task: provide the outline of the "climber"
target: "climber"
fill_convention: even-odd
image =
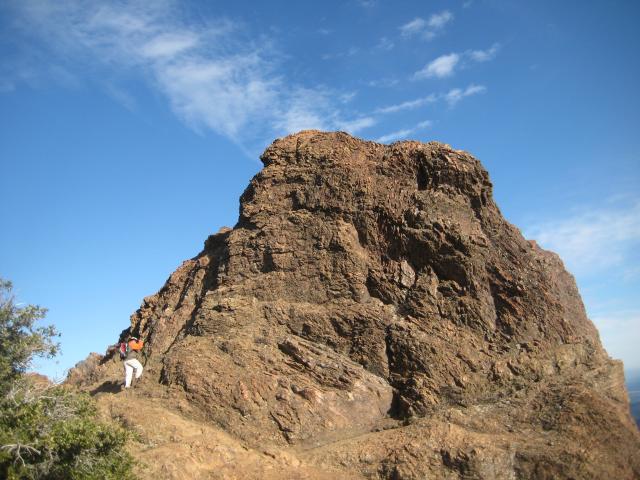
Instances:
[[[136,380],[140,378],[144,369],[138,358],[138,354],[142,349],[143,345],[143,341],[131,335],[126,343],[121,343],[119,349],[120,355],[124,362],[125,376],[125,381],[124,388],[126,389],[131,388],[132,376],[135,369],[135,378]]]

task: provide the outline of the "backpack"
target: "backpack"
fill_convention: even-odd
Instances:
[[[133,343],[133,345],[130,345],[130,342],[124,342],[120,343],[118,351],[121,359],[125,359],[130,352],[133,351],[139,352],[142,350],[143,344],[142,340],[138,340],[138,341]]]

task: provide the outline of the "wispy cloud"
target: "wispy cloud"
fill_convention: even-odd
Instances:
[[[478,94],[486,92],[486,87],[481,85],[471,85],[464,89],[456,88],[452,89],[444,95],[445,101],[451,106],[455,105],[464,98],[469,96]]]
[[[468,50],[463,53],[451,53],[439,56],[413,75],[413,79],[441,78],[445,78],[453,75],[457,68],[463,68],[471,62],[479,63],[486,62],[495,58],[500,48],[500,44],[496,43],[486,50]]]
[[[395,131],[377,138],[376,141],[380,143],[387,143],[391,141],[403,139],[415,133],[420,130],[428,128],[432,125],[432,122],[428,120],[416,124],[414,127]]]
[[[579,211],[572,215],[535,224],[525,229],[525,236],[534,239],[544,247],[558,253],[573,273],[586,276],[595,275],[605,270],[615,268],[619,277],[634,264],[630,257],[640,248],[640,198],[622,202],[617,200],[610,205],[584,211]]]
[[[173,32],[165,35],[159,34],[140,47],[140,54],[144,57],[152,59],[168,58],[172,58],[181,53],[192,49],[196,47],[199,41],[198,36],[191,32],[183,32],[177,33]]]
[[[612,310],[607,312],[602,312],[594,315],[589,312],[592,320],[598,328],[603,343],[606,347],[609,354],[614,358],[620,358],[625,359],[625,369],[635,369],[640,368],[640,357],[637,353],[637,349],[640,342],[640,311],[636,310]]]
[[[426,20],[420,17],[417,17],[403,25],[399,27],[401,35],[404,37],[419,36],[425,39],[430,40],[443,31],[444,27],[454,19],[454,15],[450,11],[446,10],[441,12],[433,14]]]
[[[362,130],[370,127],[376,124],[376,120],[371,117],[363,117],[348,121],[336,121],[336,127],[341,130],[346,131],[353,134],[357,133]]]
[[[471,50],[465,53],[473,60],[477,62],[485,62],[493,59],[497,54],[500,48],[500,43],[494,43],[489,49],[485,50]]]
[[[335,94],[330,90],[317,88],[313,89],[299,88],[289,94],[289,102],[283,109],[274,116],[277,129],[287,132],[295,132],[308,129],[331,130],[340,130],[355,134],[376,124],[376,120],[369,116],[358,116],[348,119],[343,118],[335,107]],[[341,100],[342,103],[348,103],[355,94],[351,92],[350,94],[345,94]]]
[[[290,94],[288,107],[280,112],[275,119],[275,125],[278,130],[289,132],[293,132],[308,129],[318,129],[323,130],[329,127],[328,119],[325,115],[331,108],[327,92],[300,88]]]
[[[19,55],[13,56],[9,53],[5,56],[0,58],[0,92],[8,93],[13,92],[19,87],[25,85],[35,89],[48,87],[52,83],[67,88],[77,88],[82,84],[78,76],[64,66],[53,62],[49,56],[40,51],[28,52],[21,51]]]
[[[419,33],[425,29],[427,22],[422,18],[418,17],[401,26],[400,29],[401,35],[406,36],[411,36]]]
[[[452,89],[445,93],[437,94],[433,93],[427,96],[411,100],[406,101],[396,104],[378,108],[373,112],[377,114],[390,114],[408,110],[412,110],[441,101],[445,102],[451,107],[455,105],[461,100],[466,97],[486,92],[486,86],[471,84],[466,89],[456,88]]]
[[[460,55],[452,52],[451,54],[443,55],[435,59],[429,63],[422,69],[414,74],[414,79],[434,78],[432,77],[443,78],[453,75],[454,71],[460,60]]]
[[[412,133],[415,129],[402,129],[404,130],[395,131],[377,138],[376,141],[380,143],[386,143],[395,140],[405,138]]]
[[[575,275],[589,316],[598,328],[604,346],[612,357],[624,359],[625,368],[640,368],[640,357],[637,352],[640,341],[640,313],[637,294],[640,278],[640,200],[637,194],[623,195],[603,199],[596,205],[586,205],[564,214],[560,214],[546,220],[532,223],[523,230],[526,237],[535,240],[543,247],[559,254],[569,271]]]
[[[453,14],[449,11],[445,11],[435,14],[431,15],[427,23],[428,27],[435,29],[440,29],[453,20]]]
[[[378,50],[388,51],[392,50],[395,46],[394,42],[392,41],[387,37],[382,37],[379,41],[375,48]]]
[[[388,77],[389,78],[384,78],[371,80],[366,83],[367,86],[372,87],[386,88],[396,86],[400,82],[398,78]]]
[[[379,113],[383,114],[394,113],[401,111],[415,109],[435,102],[438,100],[438,96],[434,94],[425,97],[419,98],[413,100],[407,101],[397,104],[379,108],[375,110],[375,113]]]
[[[358,54],[360,50],[358,47],[352,46],[347,49],[348,50],[332,53],[327,53],[322,55],[321,58],[324,60],[330,60],[340,58],[350,57],[354,56]]]
[[[357,91],[349,91],[351,92],[347,92],[340,94],[339,99],[340,103],[348,103],[352,101],[357,95]]]
[[[135,97],[115,84],[108,82],[104,84],[105,91],[115,100],[127,109],[131,111],[135,111],[137,107],[137,103]]]
[[[326,87],[291,83],[279,70],[280,54],[272,48],[268,38],[260,38],[260,42],[248,40],[244,26],[223,18],[213,21],[188,22],[176,0],[124,3],[117,1],[91,2],[72,0],[61,2],[49,1],[16,3],[14,7],[26,31],[37,33],[60,59],[76,58],[75,64],[94,69],[108,69],[110,75],[137,73],[147,80],[148,85],[164,94],[177,117],[198,131],[211,130],[249,148],[261,149],[267,139],[303,128],[339,128],[345,125],[355,130],[366,128],[368,124],[356,112],[344,111],[339,99],[344,92],[329,91]],[[120,89],[115,96],[127,100],[126,92]],[[345,55],[357,53],[351,48]]]
[[[377,0],[356,0],[356,3],[362,7],[367,8],[371,8],[377,5]]]

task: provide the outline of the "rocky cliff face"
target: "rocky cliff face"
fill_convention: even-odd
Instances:
[[[489,175],[472,155],[439,143],[399,142],[389,146],[363,141],[342,133],[307,131],[275,141],[262,156],[264,167],[243,193],[238,224],[207,238],[203,252],[177,269],[157,294],[147,298],[131,320],[131,331],[147,339],[145,383],[137,394],[163,398],[166,405],[182,405],[189,416],[221,430],[249,449],[294,452],[298,461],[318,469],[342,468],[338,477],[410,479],[427,478],[638,478],[640,474],[640,436],[630,416],[621,363],[610,360],[586,314],[574,281],[555,254],[542,250],[503,218],[493,200]],[[104,379],[110,363],[106,360],[91,377]]]

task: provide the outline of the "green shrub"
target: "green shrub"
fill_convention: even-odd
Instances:
[[[58,348],[51,338],[57,334],[52,327],[36,327],[35,322],[44,317],[44,310],[33,306],[17,307],[11,295],[11,283],[0,280],[0,478],[13,479],[101,479],[132,478],[132,459],[124,447],[130,435],[118,425],[99,421],[94,401],[87,395],[63,386],[55,385],[24,373],[35,355],[53,356]]]
[[[57,353],[59,345],[52,340],[59,335],[53,326],[37,326],[36,322],[44,318],[47,310],[38,306],[29,305],[22,307],[17,306],[12,292],[12,283],[0,278],[0,394],[5,393],[10,387],[13,381],[19,378],[29,367],[34,357],[38,356],[53,357]]]

